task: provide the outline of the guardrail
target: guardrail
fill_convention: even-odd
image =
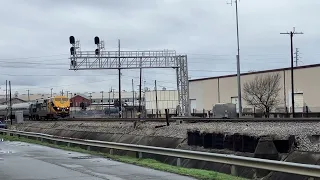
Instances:
[[[239,156],[223,154],[212,153],[195,151],[175,149],[157,147],[129,144],[110,142],[101,141],[93,140],[88,140],[71,138],[55,136],[46,134],[30,132],[18,131],[14,130],[0,129],[0,132],[12,135],[16,135],[30,137],[34,137],[42,141],[43,139],[52,140],[56,142],[64,142],[70,144],[84,145],[88,147],[88,151],[92,147],[96,147],[109,148],[112,155],[113,149],[130,151],[139,152],[139,158],[142,158],[142,153],[146,153],[169,156],[178,158],[177,163],[179,167],[181,162],[180,158],[192,159],[197,160],[220,163],[232,165],[236,165],[240,166],[267,170],[293,174],[304,175],[310,177],[320,177],[320,166],[316,165],[304,164],[271,160],[255,158]]]

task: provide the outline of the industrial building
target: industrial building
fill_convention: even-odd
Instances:
[[[189,93],[191,112],[200,113],[204,111],[211,111],[214,105],[218,103],[229,103],[238,104],[237,86],[237,77],[235,73],[231,75],[229,75],[189,80]],[[318,92],[320,89],[320,82],[311,79],[320,74],[320,64],[312,64],[314,65],[299,66],[294,68],[294,85],[295,89],[294,93],[295,101],[295,112],[301,112],[305,111],[307,106],[309,112],[320,112],[320,103],[318,99]],[[158,90],[156,95],[155,91],[144,89],[141,96],[142,100],[141,105],[144,111],[148,114],[156,114],[156,109],[158,109],[158,113],[164,114],[165,109],[169,109],[170,113],[174,113],[178,104],[178,92],[175,90]],[[280,83],[281,90],[278,97],[280,102],[278,106],[275,110],[277,112],[284,112],[285,108],[289,112],[291,112],[291,73],[290,68],[282,68],[276,69],[244,73],[241,74],[241,85],[243,89],[244,83],[251,81],[258,75],[265,75],[274,73],[278,73],[281,76]],[[100,91],[88,93],[75,93],[69,94],[69,98],[76,97],[74,101],[74,106],[79,106],[81,102],[79,101],[84,101],[88,104],[98,105],[103,103],[104,105],[113,104],[115,100],[118,100],[119,92]],[[122,100],[127,106],[134,107],[139,107],[139,92],[126,91],[122,91]],[[50,97],[52,94],[23,94],[18,97],[24,101],[33,100]],[[253,107],[247,105],[246,101],[242,100],[242,104],[243,112],[253,112]],[[58,95],[54,93],[53,96]]]
[[[11,99],[11,103],[14,104],[27,102],[19,98],[17,98],[15,97]],[[0,98],[0,105],[3,105],[10,104],[10,102],[9,97],[6,101],[6,98]]]
[[[218,103],[231,103],[238,104],[237,79],[237,75],[235,74],[229,75],[205,78],[189,80],[189,95],[191,107],[191,111],[201,112],[204,110],[208,111],[212,109],[213,106]],[[295,112],[301,112],[305,111],[307,105],[309,112],[320,112],[320,103],[319,99],[320,81],[313,79],[320,75],[320,64],[309,65],[294,67],[294,90]],[[292,103],[291,102],[291,72],[290,68],[282,68],[280,69],[276,69],[244,73],[241,74],[241,87],[243,88],[244,83],[251,81],[258,75],[264,75],[272,73],[277,73],[281,76],[280,83],[281,89],[279,96],[280,103],[277,107],[278,112],[287,108],[288,112],[291,112]],[[243,99],[242,104],[243,112],[253,112],[253,107],[249,106]],[[243,96],[243,89],[242,91],[242,98]]]
[[[156,94],[156,91],[146,91],[145,94],[145,100],[146,106],[145,108],[147,112],[147,114],[155,114],[157,108],[159,114],[163,114],[165,113],[165,109],[169,109],[169,113],[174,114],[176,113],[176,109],[178,105],[178,91],[176,90],[158,90]]]
[[[178,104],[178,92],[175,90],[165,90],[165,89],[157,91],[157,97],[155,91],[148,89],[142,90],[141,99],[141,104],[142,111],[148,114],[156,114],[158,109],[158,114],[165,114],[165,109],[169,109],[169,112],[173,114],[176,112],[176,108]],[[96,92],[70,93],[68,96],[70,99],[72,107],[77,107],[80,111],[80,103],[84,103],[87,106],[91,105],[94,106],[101,107],[102,103],[104,107],[108,107],[108,105],[113,106],[115,101],[117,101],[119,96],[119,92],[111,91],[113,92],[107,91],[98,91]],[[137,112],[139,105],[139,92],[135,91],[135,92],[123,90],[121,94],[121,98],[125,105],[123,106],[128,107],[135,108]],[[19,99],[23,100],[24,102],[37,100],[41,99],[45,99],[51,97],[51,94],[40,94],[42,93],[34,94],[24,94],[18,95]],[[52,93],[52,96],[61,95],[61,94]]]
[[[158,90],[156,95],[155,91],[147,90],[141,93],[141,106],[144,111],[148,114],[156,114],[157,109],[159,114],[164,114],[165,109],[169,109],[170,113],[175,113],[178,102],[178,92],[175,90]],[[120,93],[112,91],[114,92],[94,92],[82,94],[77,94],[75,102],[74,101],[75,106],[79,106],[81,102],[77,100],[85,101],[90,98],[92,105],[98,105],[103,103],[106,106],[114,104],[114,101],[118,100],[119,94]],[[121,96],[122,101],[124,102],[125,106],[134,107],[138,110],[139,102],[139,92],[126,91],[122,91]],[[73,102],[75,98],[71,98],[71,102]],[[83,98],[78,98],[79,95]]]

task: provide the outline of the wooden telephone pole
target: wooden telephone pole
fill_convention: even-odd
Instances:
[[[293,72],[294,62],[294,57],[293,53],[294,55],[293,48],[293,36],[296,34],[304,34],[301,32],[295,32],[295,28],[294,26],[293,31],[288,32],[284,33],[279,33],[282,34],[290,35],[291,49],[291,93],[292,109],[292,116],[294,119],[295,115],[295,110],[294,106],[295,108],[294,101],[294,76]]]

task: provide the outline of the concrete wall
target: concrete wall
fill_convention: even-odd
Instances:
[[[217,103],[233,103],[232,98],[237,98],[237,78],[235,74],[234,76],[220,77],[215,78],[199,80],[193,80],[189,82],[190,89],[190,93],[191,107],[196,107],[197,111],[207,110],[211,110],[213,105]],[[299,92],[303,93],[303,102],[304,106],[308,106],[312,112],[316,111],[320,112],[320,102],[318,93],[320,90],[320,81],[317,81],[315,77],[320,76],[320,64],[319,66],[298,68],[294,69],[294,77],[295,93]],[[284,69],[271,72],[265,72],[241,75],[241,83],[242,89],[245,82],[252,81],[257,75],[264,75],[272,73],[279,73],[281,77],[280,82],[281,90],[279,94],[279,98],[280,102],[279,107],[283,107],[287,106],[290,110],[291,104],[291,73],[290,69]],[[299,106],[302,103],[298,103],[298,95],[295,95],[295,106]],[[243,99],[242,103],[244,108],[253,108],[247,104]],[[295,107],[296,111],[303,111],[303,107]]]

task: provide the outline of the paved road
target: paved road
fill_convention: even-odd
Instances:
[[[103,158],[91,156],[87,154],[72,152],[36,145],[20,142],[2,142],[0,139],[0,179],[3,180],[60,180],[152,180],[192,180],[192,178],[159,171],[114,161]]]

